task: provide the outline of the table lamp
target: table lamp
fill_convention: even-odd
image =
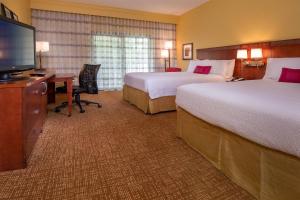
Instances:
[[[173,47],[173,42],[171,41],[165,41],[165,43],[164,47],[165,45],[164,49],[166,49],[168,53],[168,66],[170,69],[171,63],[171,50]]]
[[[161,49],[161,57],[164,58],[165,62],[165,70],[166,72],[167,64],[167,60],[169,57],[169,51],[167,49],[163,49],[162,51]]]
[[[40,65],[39,66],[39,70],[44,70],[42,64],[42,53],[47,52],[49,52],[49,42],[43,41],[37,41],[36,44],[36,52],[40,53],[38,54],[39,58]]]

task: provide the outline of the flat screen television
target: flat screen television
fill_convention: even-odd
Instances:
[[[29,25],[25,24],[2,17],[0,17],[0,81],[7,81],[13,78],[12,73],[22,71],[29,70],[35,68],[36,63],[35,40],[35,28]]]

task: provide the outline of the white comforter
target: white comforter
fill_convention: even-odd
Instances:
[[[177,87],[186,84],[196,83],[215,82],[224,82],[225,78],[220,75],[211,74],[207,75],[197,74],[190,72],[173,72],[167,73],[163,72],[161,73],[155,72],[157,73],[130,73],[126,74],[124,80],[125,84],[129,86],[143,91],[149,94],[149,98],[153,99],[165,96],[175,96],[176,94]]]
[[[185,85],[178,88],[176,100],[177,105],[194,115],[210,123],[224,128],[259,144],[291,154],[300,157],[300,84],[286,83],[281,83],[269,80],[256,80],[251,81],[224,83],[198,84]]]

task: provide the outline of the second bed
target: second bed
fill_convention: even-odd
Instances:
[[[178,88],[176,100],[178,107],[178,136],[183,139],[192,147],[199,152],[233,181],[241,186],[258,199],[268,200],[299,199],[300,195],[300,103],[300,88],[299,83],[284,83],[278,81],[283,66],[299,66],[300,58],[279,59],[268,59],[267,71],[264,79],[240,82],[196,84],[185,85]]]

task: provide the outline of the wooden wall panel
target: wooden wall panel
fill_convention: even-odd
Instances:
[[[240,49],[248,49],[248,56],[250,59],[250,48],[263,48],[263,54],[264,58],[263,59],[266,64],[267,58],[273,57],[271,58],[294,57],[300,57],[300,39],[294,39],[292,40],[287,40],[267,42],[256,43],[236,45],[230,46],[211,48],[205,49],[197,49],[197,59],[214,59],[218,60],[227,59],[236,59],[236,64],[235,67],[234,76],[242,77],[250,80],[255,79],[259,79],[263,78],[264,74],[265,74],[266,66],[261,67],[257,68],[258,67],[242,66],[241,61],[236,58],[237,50]]]

